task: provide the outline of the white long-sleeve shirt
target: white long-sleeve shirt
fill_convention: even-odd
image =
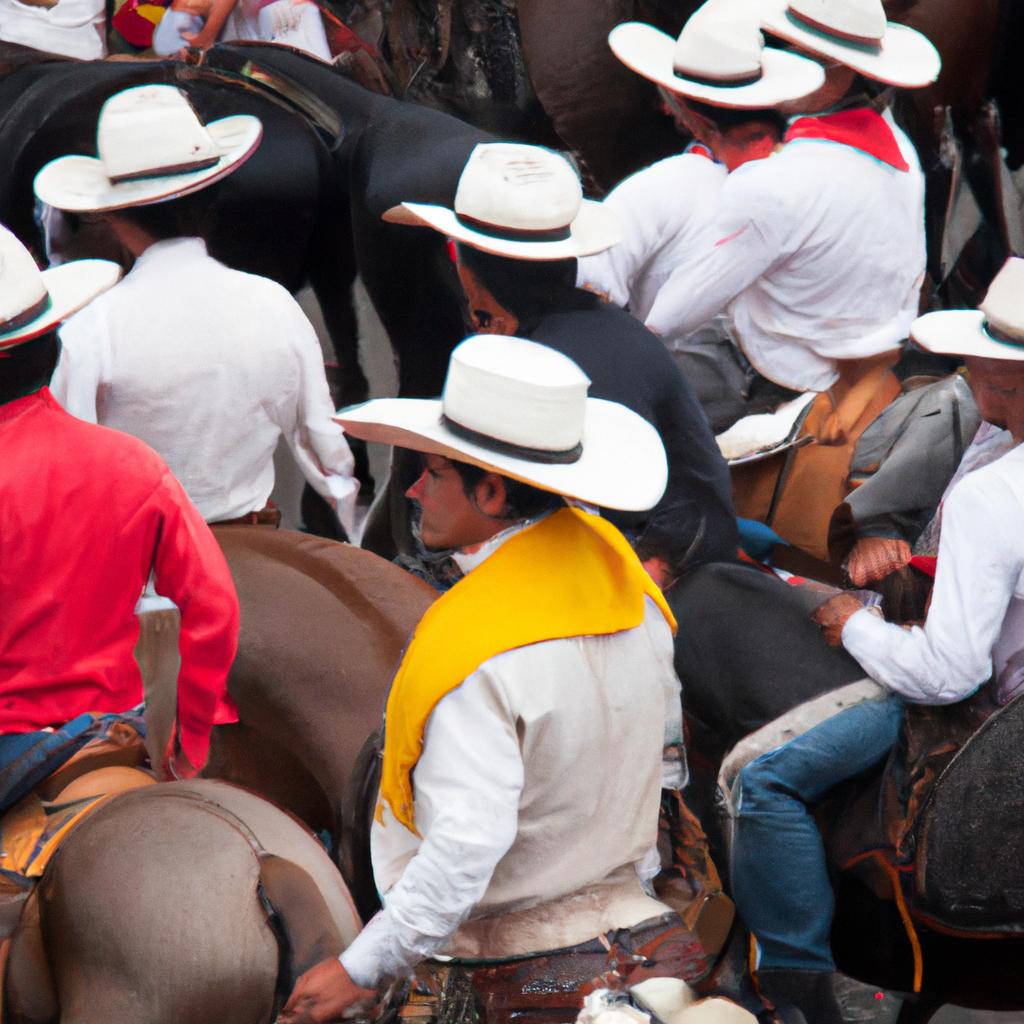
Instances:
[[[731,314],[737,339],[756,370],[780,385],[799,390],[825,391],[837,379],[835,360],[868,357],[899,346],[918,311],[918,295],[925,266],[923,176],[911,143],[889,120],[909,172],[901,171],[849,146],[815,139],[797,139],[766,159],[750,161],[729,174],[720,191],[716,217],[660,291],[647,318],[647,326],[664,337],[691,331],[726,309]]]
[[[67,322],[61,330],[62,354],[51,386],[56,398],[74,415],[139,437],[162,456],[208,523],[231,519],[265,507],[274,485],[273,451],[283,433],[305,478],[336,510],[351,536],[358,483],[353,478],[353,459],[342,429],[331,420],[333,410],[318,341],[310,323],[288,291],[269,279],[230,269],[208,255],[202,239],[178,238],[150,245],[123,280]]]
[[[952,703],[965,698],[995,675],[998,699],[1005,702],[1024,681],[1024,445],[1019,445],[1001,458],[970,473],[957,483],[943,505],[936,578],[931,603],[924,627],[904,628],[882,620],[866,610],[858,611],[843,625],[843,645],[874,679],[914,701],[930,704]]]
[[[41,50],[87,60],[104,58],[107,52],[105,37],[105,6],[103,0],[62,0],[54,6],[46,7],[24,4],[16,0],[0,0],[0,39]]]
[[[606,296],[610,302],[629,309],[639,320],[646,320],[660,290],[676,268],[687,256],[709,225],[716,209],[719,193],[726,176],[726,168],[698,151],[664,159],[630,176],[613,189],[603,201],[615,214],[623,229],[623,241],[602,252],[578,259],[577,285]],[[670,347],[676,338],[662,337]]]
[[[671,634],[660,612],[649,599],[645,621],[634,629],[607,636],[553,640],[506,652],[489,660],[437,704],[427,724],[421,756],[414,770],[415,817],[422,839],[398,824],[385,806],[383,825],[375,822],[371,834],[374,871],[385,905],[339,958],[354,981],[366,987],[406,972],[421,959],[444,952],[466,954],[466,941],[453,947],[453,937],[472,917],[499,915],[503,941],[515,943],[514,913],[591,887],[571,909],[525,929],[526,950],[556,948],[591,938],[610,927],[627,927],[666,909],[642,893],[638,876],[657,837],[657,799],[663,784],[685,783],[679,684],[674,672]],[[627,773],[612,767],[607,756],[612,744]],[[503,955],[478,946],[467,955]],[[484,560],[477,555],[465,565],[468,570]]]

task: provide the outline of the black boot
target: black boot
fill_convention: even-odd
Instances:
[[[901,1005],[900,997],[836,972],[815,971],[791,969],[768,969],[757,972],[758,984],[763,995],[779,1008],[790,1006],[800,1011],[808,1024],[895,1024]]]
[[[780,1010],[790,1006],[800,1011],[808,1024],[845,1024],[841,1008],[834,992],[832,983],[833,973],[791,969],[771,969],[757,971],[757,979],[762,995]]]

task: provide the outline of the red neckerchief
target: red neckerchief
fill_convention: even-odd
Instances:
[[[706,145],[693,140],[684,152],[688,155],[694,155],[701,156],[710,160],[716,162],[713,152]]]
[[[909,170],[909,165],[903,157],[891,127],[878,113],[869,108],[858,108],[819,116],[799,118],[790,125],[784,137],[784,142],[806,139],[826,140],[855,148],[896,169],[905,172]]]

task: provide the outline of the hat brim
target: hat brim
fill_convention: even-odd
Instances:
[[[677,75],[672,67],[676,40],[653,26],[638,22],[627,22],[616,27],[609,35],[609,44],[618,59],[633,71],[672,92],[716,106],[739,109],[769,108],[810,95],[824,84],[824,71],[814,61],[780,50],[767,47],[762,51],[762,76],[751,84],[714,86]]]
[[[877,49],[854,43],[845,43],[801,23],[788,14],[786,0],[765,0],[761,12],[761,25],[764,30],[819,56],[836,60],[870,78],[896,87],[911,88],[923,87],[935,81],[941,69],[941,57],[932,43],[920,32],[892,22],[887,23],[885,35]]]
[[[401,203],[402,216],[389,211],[384,217],[392,222],[431,227],[447,236],[488,253],[518,259],[543,261],[585,256],[601,252],[622,241],[623,236],[615,215],[600,203],[583,199],[577,215],[569,226],[569,238],[556,241],[533,241],[503,238],[475,230],[458,219],[453,209],[433,204]]]
[[[0,334],[0,351],[30,341],[53,329],[87,304],[95,297],[115,284],[121,276],[121,267],[112,261],[93,259],[81,259],[44,271],[42,277],[50,299],[49,305],[41,315],[14,331]]]
[[[658,432],[642,417],[619,404],[595,398],[587,398],[580,458],[574,463],[548,464],[502,454],[458,436],[442,423],[442,400],[381,398],[340,411],[335,419],[351,436],[470,463],[543,489],[601,507],[629,511],[641,511],[653,508],[662,497],[667,483],[667,460]]]
[[[914,321],[910,329],[910,336],[920,347],[937,354],[1007,360],[1024,361],[1024,343],[1017,345],[997,340],[985,330],[985,315],[979,310],[954,310],[929,313]]]
[[[99,212],[157,203],[180,197],[205,188],[236,170],[254,153],[262,138],[262,126],[259,119],[251,115],[233,115],[211,122],[205,126],[221,154],[215,165],[193,172],[111,183],[99,159],[78,155],[61,157],[45,165],[36,176],[34,186],[36,197],[53,207],[70,212]]]

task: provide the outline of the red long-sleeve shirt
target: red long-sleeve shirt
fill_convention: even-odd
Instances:
[[[226,691],[227,674],[236,652],[239,613],[236,593],[225,559],[208,527],[159,456],[136,438],[74,419],[45,390],[0,406],[0,734],[24,732],[62,724],[84,712],[122,712],[142,701],[142,680],[133,653],[139,630],[134,608],[152,569],[158,592],[174,601],[181,611],[178,735],[185,754],[197,768],[206,761],[211,725],[238,720],[236,710]]]

